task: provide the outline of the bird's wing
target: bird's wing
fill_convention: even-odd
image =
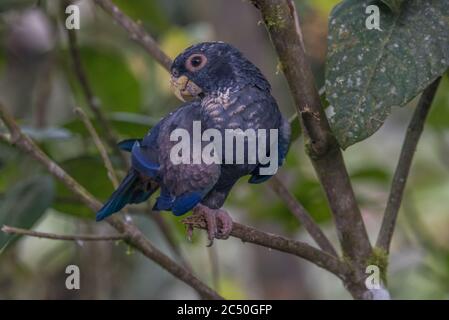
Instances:
[[[280,168],[283,164],[289,149],[290,143],[291,130],[290,125],[287,119],[282,116],[281,120],[281,124],[279,128],[278,135],[278,167]],[[264,165],[259,165],[252,173],[251,177],[249,178],[248,182],[252,184],[258,184],[266,181],[273,176],[271,175],[260,175],[260,169]]]
[[[216,183],[220,175],[220,165],[215,163],[209,164],[202,163],[196,164],[193,161],[192,146],[192,138],[195,139],[193,131],[193,121],[201,121],[200,112],[201,105],[197,100],[187,103],[164,119],[160,127],[156,141],[159,167],[158,171],[161,187],[161,195],[158,199],[154,209],[163,210],[170,210],[177,215],[181,215],[187,212],[197,205]],[[175,129],[183,129],[190,134],[190,149],[181,151],[190,153],[188,163],[175,164],[172,160],[172,150],[181,140],[172,141],[171,136]],[[205,143],[200,140],[201,144],[201,150]]]

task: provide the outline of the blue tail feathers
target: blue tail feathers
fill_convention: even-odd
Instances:
[[[172,209],[172,213],[177,216],[183,215],[192,209],[201,201],[203,197],[201,193],[199,192],[191,192],[178,197],[177,197],[173,203]]]
[[[119,148],[120,149],[124,151],[131,152],[133,147],[136,141],[137,142],[142,143],[142,139],[127,139],[118,143],[117,145]]]
[[[116,212],[122,209],[125,205],[133,203],[139,203],[147,200],[151,195],[158,187],[147,190],[139,177],[139,174],[135,170],[131,170],[121,183],[117,189],[111,196],[109,199],[97,213],[96,216],[96,221],[100,221],[111,215]]]
[[[145,154],[141,147],[139,142],[137,141],[136,141],[133,146],[131,151],[132,157],[132,164],[133,168],[134,168],[145,176],[154,178],[157,174],[159,169],[159,164],[150,162],[146,156],[145,158]]]
[[[160,195],[157,200],[153,208],[153,210],[158,211],[167,211],[171,210],[173,203],[173,198],[165,188],[162,188],[161,191]]]

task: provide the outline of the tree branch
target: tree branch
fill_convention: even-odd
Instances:
[[[1,229],[1,231],[8,234],[12,234],[23,235],[40,238],[51,239],[55,240],[76,241],[111,241],[124,240],[126,236],[124,235],[109,235],[105,236],[91,235],[63,235],[55,234],[51,233],[41,232],[8,226],[4,225]]]
[[[310,157],[326,195],[335,220],[344,255],[354,262],[361,269],[372,252],[370,243],[350,181],[338,143],[331,132],[329,124],[321,104],[318,92],[315,85],[314,78],[306,57],[302,33],[293,1],[289,0],[252,0],[253,4],[259,9],[280,59],[280,64],[289,84],[297,109],[306,141],[306,147]]]
[[[229,235],[240,239],[244,242],[248,242],[294,255],[309,261],[322,268],[334,274],[344,280],[349,270],[347,265],[336,257],[313,247],[306,243],[289,239],[279,235],[265,232],[259,230],[239,223],[233,222],[233,229]],[[206,222],[203,216],[195,215],[191,215],[183,220],[184,224],[191,226],[195,228],[206,229]]]
[[[308,232],[322,250],[336,257],[338,256],[337,252],[332,244],[304,207],[300,204],[284,185],[280,179],[276,176],[274,176],[269,180],[269,184],[271,187],[284,202],[290,210],[304,226]]]
[[[170,273],[196,290],[201,297],[209,299],[223,299],[220,295],[206,285],[185,268],[176,263],[153,245],[134,224],[124,221],[116,216],[112,216],[105,220],[120,233],[125,235],[125,241],[147,257],[155,262]],[[96,199],[82,186],[69,175],[58,165],[54,162],[26,135],[24,135],[13,118],[6,110],[0,103],[0,117],[12,135],[9,141],[20,149],[30,155],[44,166],[53,176],[59,180],[71,191],[78,197],[78,199],[93,211],[96,212],[101,208],[102,204]]]
[[[424,128],[425,121],[429,112],[441,78],[437,78],[430,86],[424,90],[408,127],[392,183],[390,192],[381,227],[378,237],[376,245],[389,253],[390,246],[394,231],[396,222],[410,170],[414,154],[419,140]]]

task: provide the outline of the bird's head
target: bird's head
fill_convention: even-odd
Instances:
[[[204,42],[192,46],[188,48],[176,57],[171,67],[171,84],[176,96],[183,101],[185,97],[194,97],[202,95],[207,95],[214,92],[230,90],[232,91],[250,85],[256,86],[263,90],[270,90],[270,85],[257,67],[244,57],[237,49],[230,45],[223,42]]]

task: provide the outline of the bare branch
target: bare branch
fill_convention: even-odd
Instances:
[[[55,240],[76,241],[112,241],[123,240],[127,237],[124,235],[108,235],[104,236],[92,235],[63,235],[43,232],[39,232],[20,228],[18,228],[5,225],[1,229],[1,231],[8,234],[12,234],[23,235],[40,238],[51,239]]]
[[[378,237],[376,245],[388,253],[395,228],[396,222],[410,170],[414,154],[419,140],[424,128],[425,121],[429,112],[441,78],[438,78],[423,92],[420,99],[409,125],[407,131],[401,151],[399,159],[393,179],[390,192],[381,227]]]
[[[290,210],[304,226],[308,232],[322,250],[334,256],[338,256],[336,251],[332,244],[323,232],[310,215],[297,199],[292,195],[282,182],[277,176],[273,176],[269,181],[271,187],[284,202]]]
[[[336,257],[311,246],[306,243],[289,239],[282,236],[270,233],[264,232],[248,226],[234,222],[230,236],[232,236],[240,239],[244,242],[248,242],[287,253],[292,254],[309,261],[322,268],[334,274],[344,280],[349,271],[347,265]],[[184,224],[189,225],[195,228],[206,229],[206,223],[203,216],[196,215],[191,215],[183,220]]]
[[[117,188],[119,184],[118,178],[107,152],[107,151],[90,120],[84,111],[80,108],[75,108],[74,110],[76,114],[80,117],[85,126],[92,138],[96,146],[99,151],[108,173],[108,176],[111,181],[114,188]]]
[[[344,254],[361,268],[371,254],[371,246],[350,181],[338,143],[331,132],[327,118],[324,113],[315,83],[314,78],[306,57],[302,33],[293,1],[289,0],[252,0],[253,4],[260,10],[264,21],[280,59],[280,64],[289,84],[297,109],[306,141],[306,147],[315,169],[326,194],[336,222],[337,229]]]
[[[129,162],[127,157],[121,151],[117,146],[118,138],[114,130],[100,106],[100,103],[98,99],[94,94],[82,62],[77,42],[77,37],[76,30],[64,28],[67,30],[69,50],[72,61],[74,72],[78,81],[87,104],[90,109],[98,120],[101,127],[105,135],[107,143],[112,150],[118,155],[120,156],[123,165],[127,166]],[[62,4],[64,9],[71,1],[63,1]]]
[[[113,17],[113,19],[119,23],[128,33],[131,39],[132,39],[141,45],[151,56],[155,58],[158,63],[162,65],[165,69],[169,70],[171,66],[172,62],[170,58],[161,50],[155,40],[145,31],[143,27],[135,22],[118,9],[110,0],[94,0],[96,4]]]
[[[135,225],[129,222],[125,222],[116,216],[112,216],[105,220],[120,233],[125,235],[125,241],[173,275],[193,288],[199,293],[201,297],[209,299],[223,299],[220,295],[206,285],[185,268],[175,262],[154,246],[142,233]],[[23,134],[15,121],[3,105],[0,104],[0,117],[11,133],[11,143],[16,145],[18,148],[27,153],[43,165],[53,176],[59,180],[83,202],[88,207],[95,212],[101,208],[102,204],[96,199],[82,186],[69,175],[57,164],[50,159],[27,135]]]

